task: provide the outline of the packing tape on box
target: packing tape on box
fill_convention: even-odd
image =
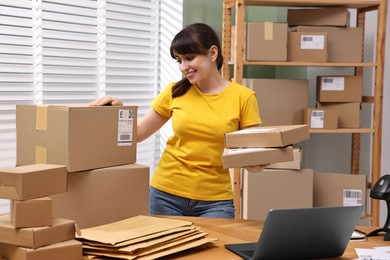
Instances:
[[[47,149],[44,147],[40,146],[36,146],[35,157],[35,163],[38,164],[46,164],[47,162]]]
[[[47,130],[47,124],[48,106],[46,105],[38,105],[36,108],[36,130]]]
[[[269,40],[272,41],[273,39],[273,22],[264,22],[264,38],[265,40]]]

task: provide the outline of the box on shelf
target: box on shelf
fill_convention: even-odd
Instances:
[[[366,176],[364,175],[358,175],[338,173],[319,173],[315,172],[314,175],[314,185],[313,206],[317,207],[328,206],[350,206],[361,205],[365,206],[366,202],[367,185]]]
[[[292,161],[273,163],[266,167],[266,169],[281,169],[294,170],[298,170],[302,169],[302,148],[300,147],[296,147],[294,148],[293,149],[293,159]]]
[[[277,208],[311,208],[313,205],[313,169],[291,170],[276,170],[266,169],[259,173],[252,173],[244,172],[243,179],[243,219],[253,219],[264,220],[269,210]]]
[[[337,129],[338,127],[338,110],[332,109],[322,109],[312,108],[309,108],[305,109],[305,123],[310,127],[308,128],[317,129]]]
[[[12,245],[36,249],[37,248],[73,239],[75,238],[75,223],[73,220],[58,218],[53,218],[51,226],[36,227],[30,228],[24,228],[16,229],[11,223],[9,213],[4,215],[0,215],[0,243],[12,244]]]
[[[337,110],[338,112],[338,128],[360,128],[360,114],[361,108],[360,103],[352,102],[335,103],[331,103],[317,102],[316,107],[319,109],[330,109]]]
[[[35,164],[27,165],[4,169],[0,169],[0,188],[0,198],[14,200],[23,200],[34,199],[54,194],[66,192],[67,190],[67,171],[65,165]]]
[[[290,31],[288,34],[288,56],[287,60],[290,62],[319,62],[319,63],[328,61],[328,36],[326,32],[294,32]]]
[[[303,113],[304,109],[308,107],[309,99],[309,87],[308,80],[276,79],[261,79],[249,78],[243,80],[243,84],[255,91],[259,107],[260,114],[262,121],[262,126],[283,125],[295,125],[304,123]]]
[[[148,213],[149,183],[149,167],[138,164],[129,164],[119,166],[109,167],[87,171],[71,173],[68,176],[68,192],[51,196],[53,203],[53,216],[75,220],[79,228],[86,228],[106,224],[123,219]]]
[[[263,22],[246,22],[246,44],[245,48],[246,52],[246,60],[251,61],[287,61],[287,40],[288,28],[287,23]]]
[[[98,106],[76,105],[17,105],[16,110],[17,146],[17,165],[23,165],[37,163],[45,163],[66,165],[69,172],[73,172],[136,162],[136,141],[137,107],[133,106]]]
[[[225,134],[225,147],[228,148],[256,147],[268,147],[272,148],[279,147],[283,147],[298,143],[306,140],[310,138],[308,127],[307,125],[283,125],[279,126],[255,127],[240,130]]]
[[[0,254],[8,258],[8,259],[29,260],[81,260],[83,256],[82,251],[82,243],[74,239],[66,241],[46,246],[35,249],[20,247],[14,245],[4,244],[0,244]]]
[[[359,27],[353,28],[346,28],[326,26],[298,26],[290,29],[299,32],[303,33],[326,32],[327,34],[327,44],[328,62],[354,62],[358,63],[362,62],[363,44],[363,29]]]
[[[322,102],[362,102],[362,95],[363,83],[362,76],[317,76],[317,91],[316,93],[317,97],[317,101]]]
[[[52,200],[48,197],[43,197],[41,198],[22,201],[11,201],[10,206],[10,213],[11,221],[12,225],[16,228],[34,227],[45,226],[51,226],[52,222]]]
[[[261,165],[279,162],[283,162],[290,161],[294,160],[292,147],[288,147],[284,148],[251,148],[225,149],[222,157],[223,163],[224,168],[237,168],[251,166]]]
[[[335,7],[329,7],[325,8],[321,8],[299,9],[287,9],[287,22],[289,26],[305,25],[314,26],[333,26],[348,27],[350,23],[350,13],[347,8]]]

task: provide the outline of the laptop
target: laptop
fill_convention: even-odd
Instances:
[[[348,244],[363,211],[363,206],[345,206],[341,207],[323,207],[307,208],[273,209],[268,212],[265,222],[257,243],[226,244],[224,247],[245,259],[252,260],[263,260],[281,259],[285,260],[296,259],[308,259],[329,258],[341,256],[344,252]]]

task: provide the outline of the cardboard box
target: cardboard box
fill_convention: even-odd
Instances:
[[[337,110],[338,112],[338,128],[360,128],[360,112],[361,110],[360,103],[355,103],[351,102],[347,103],[327,103],[317,102],[316,107],[319,109],[330,109]]]
[[[328,62],[328,37],[326,32],[288,32],[288,56],[287,60],[290,62]]]
[[[246,22],[246,60],[251,61],[287,61],[287,40],[288,28],[287,23],[261,22]]]
[[[10,260],[73,260],[79,260],[83,259],[82,250],[82,243],[74,239],[66,241],[35,249],[20,247],[14,245],[0,244],[0,254],[5,256]]]
[[[28,200],[43,197],[54,194],[66,192],[67,190],[67,174],[66,167],[62,165],[36,164],[28,165],[5,169],[0,169],[0,198],[14,200]]]
[[[317,171],[314,175],[314,186],[313,204],[315,207],[330,206],[345,206],[366,205],[367,183],[365,175],[358,175],[338,173],[317,173]]]
[[[11,201],[10,206],[10,211],[11,221],[12,225],[16,228],[23,228],[45,226],[51,226],[52,222],[52,200],[48,197],[43,197],[43,198],[21,201]]]
[[[287,22],[289,26],[305,25],[314,26],[333,26],[348,27],[350,23],[350,13],[347,8],[335,7],[328,7],[326,8],[322,8],[300,9],[288,9],[287,14]]]
[[[293,161],[293,147],[287,147],[285,148],[247,148],[229,149],[225,149],[222,157],[223,163],[224,168],[237,168],[250,166],[254,166],[268,164],[278,162]]]
[[[281,126],[255,127],[240,130],[233,132],[225,134],[225,147],[228,148],[256,147],[268,147],[272,148],[279,147],[283,147],[298,143],[309,139],[309,131],[307,125],[285,125]]]
[[[306,124],[310,127],[308,128],[317,129],[337,129],[338,127],[338,110],[330,109],[324,109],[308,108],[306,109],[305,110],[305,124]]]
[[[293,161],[283,162],[274,163],[266,167],[266,169],[281,169],[294,170],[298,170],[302,169],[302,148],[300,147],[295,147],[297,148],[293,148]]]
[[[47,105],[43,106],[29,105],[17,105],[16,110],[17,145],[17,165],[22,165],[38,163],[45,163],[66,165],[69,172],[73,172],[136,162],[136,121],[137,107],[131,106],[104,106],[70,105]]]
[[[313,169],[303,169],[299,171],[293,170],[274,170],[266,169],[259,173],[249,173],[245,172],[243,175],[243,219],[251,219],[264,220],[269,210],[277,208],[311,208],[313,205]]]
[[[47,226],[30,228],[24,228],[16,229],[12,224],[10,220],[10,214],[0,215],[0,243],[10,244],[12,245],[36,249],[36,248],[53,244],[73,239],[75,238],[75,222],[71,220],[59,218],[53,218],[51,226]]]
[[[347,28],[324,26],[298,26],[294,28],[289,28],[292,30],[303,33],[326,32],[327,34],[327,42],[328,62],[355,62],[360,63],[363,59],[362,52],[363,54],[363,29],[359,27],[355,28]]]
[[[255,91],[259,107],[260,115],[262,122],[262,126],[289,125],[293,125],[304,124],[303,117],[303,110],[308,107],[309,99],[309,87],[308,80],[273,79],[256,79],[244,79],[243,84]]]
[[[149,167],[137,164],[128,164],[125,165],[72,173],[68,174],[68,192],[51,196],[53,203],[53,216],[58,217],[73,219],[81,229],[105,224],[142,214],[148,214],[149,182]]]
[[[317,101],[322,102],[362,102],[362,97],[363,81],[362,76],[317,76],[317,91],[316,93],[317,97]]]

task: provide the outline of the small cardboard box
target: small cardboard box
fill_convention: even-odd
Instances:
[[[287,40],[288,28],[287,23],[261,22],[246,22],[246,60],[251,61],[287,61]]]
[[[365,175],[357,175],[338,173],[317,173],[317,171],[314,175],[314,186],[313,204],[315,207],[330,206],[347,206],[366,205],[367,183]]]
[[[243,218],[248,219],[265,220],[267,214],[270,209],[283,208],[311,208],[313,205],[313,169],[291,170],[276,170],[266,169],[259,173],[252,173],[244,172],[243,177]]]
[[[331,7],[323,8],[299,9],[288,9],[287,14],[287,22],[289,26],[305,25],[312,26],[333,26],[348,27],[350,23],[350,13],[347,8]]]
[[[291,30],[288,34],[288,61],[293,62],[327,62],[328,58],[328,37],[326,32],[291,32]]]
[[[243,84],[255,91],[259,107],[260,114],[262,121],[262,126],[287,125],[293,125],[304,124],[303,117],[303,110],[308,107],[309,99],[309,87],[308,80],[275,79],[256,79],[244,79]]]
[[[66,165],[69,172],[80,171],[136,162],[136,122],[137,107],[131,106],[104,106],[70,105],[16,105],[17,158],[17,165],[23,165],[37,163],[45,163]]]
[[[74,239],[46,246],[35,249],[20,247],[14,245],[4,244],[0,244],[0,254],[5,256],[10,260],[12,259],[23,260],[81,260],[83,255],[82,252],[82,243]]]
[[[294,159],[293,154],[293,147],[287,147],[285,148],[247,148],[229,149],[225,149],[222,157],[223,163],[224,168],[237,168],[250,166],[254,166],[268,164],[279,162],[291,161]]]
[[[68,192],[51,196],[53,203],[53,216],[75,220],[80,229],[106,224],[123,219],[148,213],[149,183],[149,167],[138,164],[128,164],[126,165],[110,167],[86,171],[71,173],[68,176]]]
[[[36,199],[21,201],[11,201],[10,205],[11,209],[10,210],[11,222],[15,228],[23,228],[45,226],[51,226],[52,220],[52,200],[48,197],[44,197]]]
[[[317,76],[317,101],[322,102],[362,102],[362,95],[363,83],[362,76]]]
[[[326,26],[298,26],[294,28],[290,28],[290,30],[294,30],[298,32],[304,33],[319,32],[327,32],[327,44],[328,62],[355,62],[359,63],[362,62],[363,44],[364,37],[363,36],[363,28],[358,27],[354,28],[346,28]]]
[[[32,164],[30,165],[21,166],[5,169],[0,169],[0,198],[14,200],[26,200],[39,198],[54,194],[66,192],[67,190],[67,174],[66,167],[62,165],[36,164]]]
[[[293,161],[283,162],[274,163],[266,167],[266,169],[278,169],[297,170],[301,170],[302,168],[302,148],[300,147],[295,147],[297,148],[293,148]]]
[[[75,238],[75,222],[71,220],[59,218],[53,218],[51,226],[47,226],[30,228],[24,228],[16,229],[11,223],[9,213],[4,215],[0,215],[0,243],[12,244],[12,245],[36,249],[36,248],[53,244],[73,239]]]
[[[317,102],[316,107],[319,109],[328,109],[337,110],[338,112],[338,128],[360,128],[360,114],[361,110],[360,103],[353,102],[335,103],[329,103]]]
[[[228,148],[256,147],[268,147],[272,148],[277,147],[283,147],[298,143],[306,140],[310,138],[308,127],[307,125],[284,125],[282,126],[254,127],[240,130],[233,132],[225,134],[225,147]]]
[[[305,109],[305,124],[306,124],[312,129],[337,129],[338,127],[338,110],[330,109],[324,109],[309,108]]]

